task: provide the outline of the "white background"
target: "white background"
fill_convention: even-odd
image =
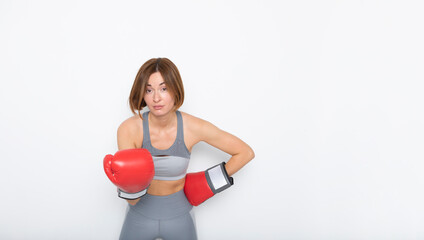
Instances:
[[[424,63],[424,4],[420,1],[119,1],[1,1],[0,6],[0,140],[1,146],[0,239],[118,239],[127,204],[116,196],[116,189],[103,172],[102,162],[105,154],[117,152],[116,131],[121,122],[132,115],[128,105],[128,96],[138,68],[151,57],[167,57],[178,66],[184,82],[186,98],[181,110],[209,121],[247,142],[255,150],[256,158],[235,175],[235,185],[195,209],[199,239],[424,239],[424,156],[423,97]],[[193,151],[189,171],[201,171],[230,157],[205,144],[198,144]]]

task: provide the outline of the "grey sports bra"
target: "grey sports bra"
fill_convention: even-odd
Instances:
[[[177,117],[177,136],[172,146],[166,150],[162,150],[154,148],[151,143],[150,136],[148,120],[148,116],[149,112],[143,113],[143,139],[142,148],[149,150],[153,158],[155,171],[155,175],[153,179],[160,180],[177,180],[185,177],[187,170],[190,158],[190,153],[185,144],[184,139],[183,126],[183,122],[181,114],[179,111],[176,111]]]

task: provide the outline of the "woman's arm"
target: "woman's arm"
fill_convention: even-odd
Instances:
[[[128,119],[121,123],[122,124],[118,127],[117,134],[117,138],[118,148],[119,150],[128,149],[132,149],[137,148],[134,140],[135,138],[134,133],[137,131],[134,127],[134,125],[130,119]],[[128,204],[135,205],[140,199],[139,197],[138,199],[132,200],[127,200]]]
[[[255,157],[254,152],[250,146],[237,137],[231,134],[220,129],[209,122],[201,119],[196,119],[195,130],[198,136],[200,141],[203,141],[231,155],[232,156],[225,165],[227,172],[230,176],[238,171],[251,160]]]

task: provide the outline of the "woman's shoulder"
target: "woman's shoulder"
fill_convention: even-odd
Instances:
[[[184,113],[182,113],[184,123],[184,127],[185,133],[188,133],[189,137],[192,141],[193,145],[198,142],[201,141],[205,141],[211,137],[212,136],[216,136],[220,134],[220,130],[213,124],[208,121],[198,117],[196,117],[190,114]],[[187,145],[187,140],[186,143]]]
[[[182,112],[180,111],[183,118],[184,125],[193,130],[198,130],[198,129],[210,124],[212,124],[206,120],[203,119],[187,113],[186,112]]]
[[[120,124],[119,128],[122,128],[123,130],[127,130],[131,131],[140,128],[141,125],[142,127],[142,120],[137,114],[126,119]]]
[[[184,124],[190,125],[194,125],[199,124],[205,121],[206,120],[204,120],[200,118],[185,112],[180,111],[184,122]]]
[[[136,143],[136,145],[139,145],[140,137],[142,140],[143,133],[142,120],[137,114],[126,119],[119,125],[118,130],[118,137],[121,136],[125,138],[129,138],[130,139]]]

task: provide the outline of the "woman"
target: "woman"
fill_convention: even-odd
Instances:
[[[136,77],[130,94],[129,101],[131,110],[135,115],[122,122],[117,131],[118,145],[119,150],[138,148],[147,148],[153,156],[155,167],[155,175],[145,195],[135,200],[127,200],[130,205],[121,232],[120,239],[153,239],[157,238],[170,239],[197,239],[195,224],[191,214],[192,205],[188,201],[184,192],[185,178],[191,151],[196,143],[203,141],[227,153],[232,156],[224,166],[228,176],[232,175],[254,158],[254,152],[248,145],[238,138],[220,129],[206,121],[183,112],[178,111],[184,100],[184,91],[182,81],[177,67],[167,58],[149,59],[140,69]],[[141,115],[140,111],[146,106],[150,111]]]

